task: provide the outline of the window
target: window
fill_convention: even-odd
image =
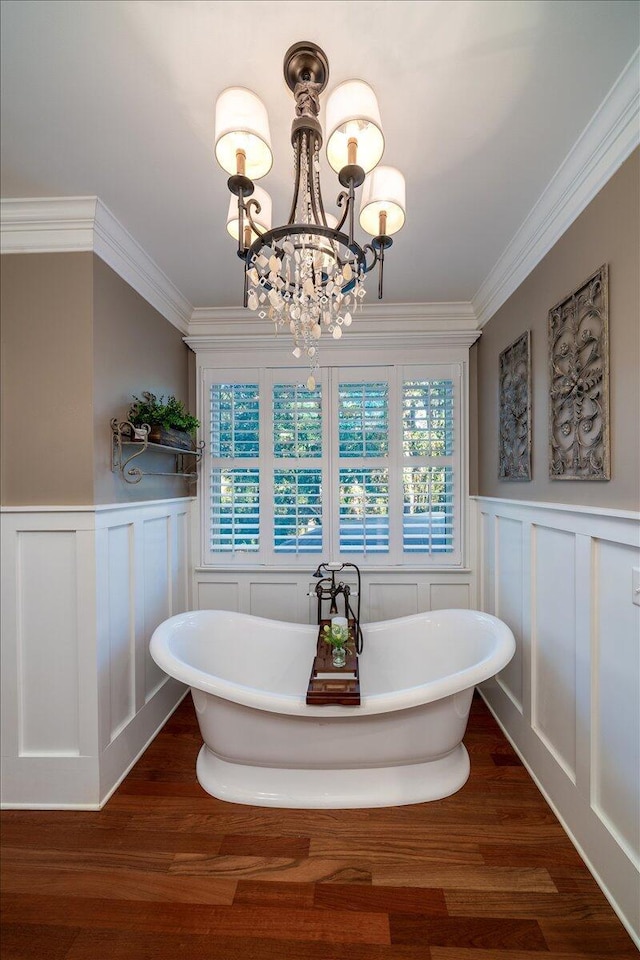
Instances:
[[[248,371],[209,371],[206,381],[209,441],[206,462],[210,483],[205,515],[205,563],[304,564],[311,557],[343,556],[347,560],[385,565],[415,564],[452,566],[461,564],[460,521],[461,459],[459,437],[461,372],[458,364],[322,369],[313,392],[298,382],[300,371],[272,369]]]

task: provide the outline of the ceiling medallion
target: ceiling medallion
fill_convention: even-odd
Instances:
[[[320,188],[320,150],[324,138],[319,120],[320,96],[328,83],[329,67],[326,55],[315,43],[298,42],[287,51],[284,60],[284,77],[295,99],[295,116],[291,129],[295,174],[292,203],[287,224],[272,228],[270,194],[253,182],[270,173],[272,158],[267,110],[261,100],[245,87],[231,87],[221,92],[216,104],[215,133],[215,157],[229,176],[228,185],[231,195],[226,229],[238,242],[238,256],[245,262],[244,306],[275,323],[275,332],[288,327],[294,340],[293,355],[309,362],[308,389],[314,389],[319,357],[319,342],[324,330],[338,341],[365,298],[365,275],[378,264],[378,298],[382,298],[385,251],[393,244],[391,237],[405,222],[405,181],[398,169],[379,165],[385,147],[376,95],[363,80],[346,80],[333,90],[326,105],[327,158],[343,189],[337,196],[338,217],[325,211]],[[354,237],[355,190],[363,185],[358,222],[372,241],[363,245]]]

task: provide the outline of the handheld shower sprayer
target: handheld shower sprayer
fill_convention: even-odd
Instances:
[[[313,576],[319,580],[316,586],[315,593],[318,599],[318,624],[322,619],[322,601],[328,599],[330,603],[329,615],[338,614],[337,598],[340,594],[344,597],[345,615],[347,619],[351,618],[354,622],[354,632],[357,654],[361,654],[363,649],[363,636],[360,623],[361,587],[361,577],[359,568],[352,562],[333,561],[320,562]],[[342,581],[336,582],[336,574],[347,568],[355,570],[357,577],[357,603],[355,612],[350,602],[351,590],[350,585]]]

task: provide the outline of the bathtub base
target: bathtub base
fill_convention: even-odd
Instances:
[[[466,749],[461,742],[453,751],[441,758],[421,763],[382,767],[349,769],[331,768],[327,769],[262,767],[233,763],[223,760],[203,745],[198,756],[196,772],[199,783],[212,796],[229,802],[269,807],[313,809],[360,808],[395,806],[431,801],[447,797],[461,788],[469,776],[470,764]]]

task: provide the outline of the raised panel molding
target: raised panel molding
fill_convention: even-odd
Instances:
[[[191,500],[180,499],[85,508],[3,508],[1,522],[3,602],[2,607],[2,807],[99,809],[183,696],[184,687],[159,672],[151,684],[145,670],[150,630],[172,612],[172,604],[182,609],[189,605],[189,537]]]
[[[640,552],[630,547],[598,539],[594,543],[594,574],[591,587],[594,600],[595,614],[592,630],[592,678],[591,799],[592,807],[640,869],[640,724],[638,714],[640,698],[640,608],[629,603],[630,583],[629,570],[640,565]]]
[[[496,520],[497,547],[495,569],[495,614],[508,625],[516,637],[523,638],[523,526],[520,521],[499,517]],[[498,674],[497,681],[511,699],[519,712],[523,713],[523,643],[518,642],[514,656],[505,669]]]
[[[631,603],[632,568],[640,565],[640,513],[491,498],[475,498],[478,510],[478,559],[483,609],[503,615],[514,631],[518,648],[522,651],[522,710],[502,676],[482,684],[482,695],[636,943],[640,946],[640,655],[640,608]]]
[[[532,728],[544,741],[547,748],[570,779],[575,783],[576,734],[575,538],[569,533],[535,523],[532,532],[532,566],[534,571],[532,589],[531,681]]]
[[[429,609],[433,610],[446,609],[470,609],[470,585],[467,583],[431,583],[429,592],[430,598],[430,602]]]
[[[18,631],[17,635],[18,753],[19,757],[68,757],[80,755],[80,719],[78,713],[78,688],[79,680],[78,647],[79,643],[75,598],[78,588],[75,536],[73,532],[60,530],[53,532],[25,530],[18,534]],[[43,695],[47,702],[47,709],[43,710]]]
[[[387,620],[419,613],[418,596],[418,583],[396,583],[375,579],[368,584],[368,604],[369,616],[371,621]]]
[[[108,743],[112,742],[131,719],[135,712],[135,628],[132,612],[133,588],[134,584],[132,563],[134,548],[133,534],[135,530],[132,523],[114,525],[106,531],[108,555],[108,583],[107,587],[108,613],[109,670],[108,674],[109,696],[109,722],[105,725],[108,730]]]

